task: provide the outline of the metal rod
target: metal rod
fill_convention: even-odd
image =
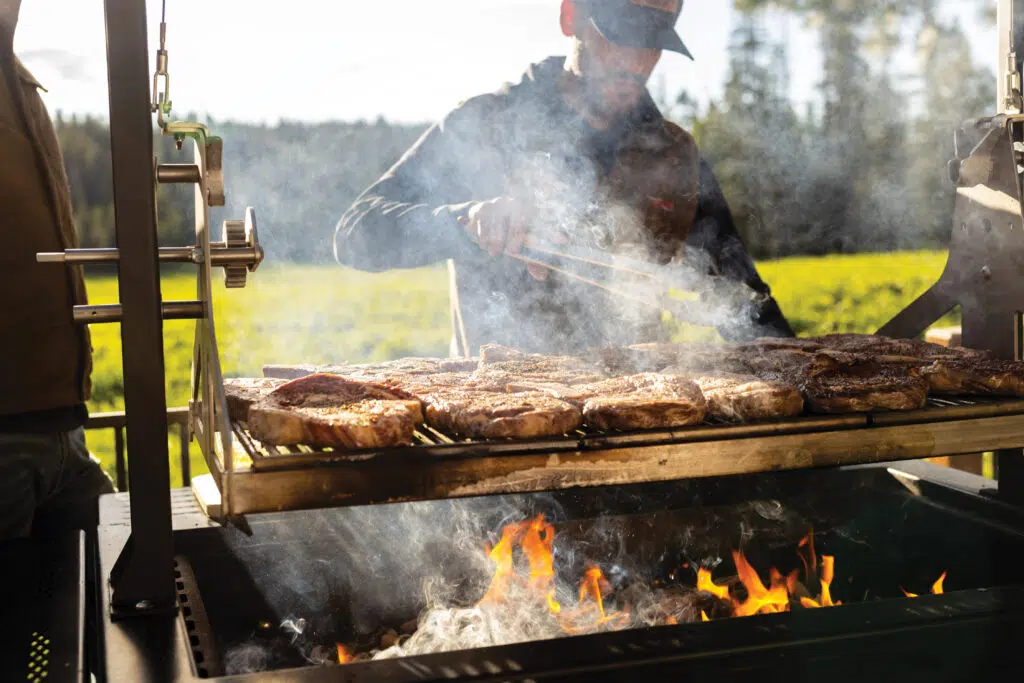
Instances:
[[[120,262],[120,251],[115,248],[97,248],[93,249],[71,249],[61,252],[43,252],[37,254],[37,263],[87,264],[116,263]],[[213,266],[240,265],[248,266],[258,262],[260,258],[257,247],[228,247],[221,243],[217,243],[212,246],[211,262]],[[202,263],[202,251],[196,247],[161,247],[159,253],[159,262],[164,263]]]
[[[199,167],[193,164],[160,164],[157,168],[157,182],[164,184],[193,184],[201,182],[202,178]]]
[[[187,488],[191,482],[190,454],[189,450],[190,442],[190,432],[187,422],[178,424],[178,430],[180,453],[180,463],[182,486]]]
[[[115,468],[117,488],[119,492],[124,492],[129,491],[125,457],[124,427],[118,427],[114,429],[115,437]]]
[[[124,312],[121,304],[106,304],[102,305],[74,306],[74,321],[81,324],[124,323]],[[161,317],[165,320],[198,319],[205,315],[205,306],[203,301],[180,301],[164,302],[161,306]]]

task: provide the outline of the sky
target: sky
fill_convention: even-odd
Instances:
[[[177,117],[191,111],[218,119],[273,124],[279,121],[372,120],[382,115],[395,122],[435,121],[463,99],[499,88],[505,81],[517,79],[527,64],[566,51],[558,20],[559,0],[290,0],[167,0],[168,44],[171,97]],[[14,48],[48,91],[43,97],[51,111],[107,117],[107,98],[103,4],[101,0],[24,0]],[[720,92],[728,67],[727,45],[733,22],[732,3],[725,0],[688,0],[676,28],[697,60],[666,52],[652,80],[652,89],[663,86],[670,94],[684,87],[701,103]],[[773,25],[787,34],[792,64],[792,95],[796,101],[812,100],[820,62],[813,32],[796,19]],[[994,69],[996,60],[995,31],[968,23],[978,58]],[[150,29],[150,71],[158,40],[160,0],[147,0]],[[959,2],[949,0],[950,11],[956,12]],[[973,20],[973,9],[964,15]]]

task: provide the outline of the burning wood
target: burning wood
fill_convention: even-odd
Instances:
[[[665,626],[784,612],[796,609],[817,609],[842,606],[832,595],[836,564],[835,556],[816,554],[813,530],[797,544],[797,554],[803,566],[785,575],[771,567],[767,586],[741,549],[731,553],[736,575],[722,584],[715,581],[710,570],[697,567],[695,585],[671,585],[662,589],[657,582],[615,587],[598,564],[588,563],[573,592],[568,588],[573,582],[558,576],[555,560],[555,527],[542,516],[505,525],[497,542],[485,549],[494,570],[483,597],[470,607],[435,607],[424,613],[418,621],[402,625],[403,636],[390,628],[374,639],[373,649],[354,655],[344,644],[337,644],[338,662],[397,657],[654,626]],[[944,573],[931,589],[935,594],[943,592]]]

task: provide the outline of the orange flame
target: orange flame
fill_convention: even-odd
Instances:
[[[701,613],[702,622],[706,622],[710,621],[705,611],[702,610]]]
[[[338,663],[342,664],[350,662],[352,658],[346,649],[342,644],[338,643],[336,646],[338,659]]]
[[[947,576],[945,571],[934,584],[931,589],[931,594],[944,594],[944,582]],[[915,593],[912,593],[907,591],[901,587],[901,590],[907,598],[915,598],[919,596]]]
[[[747,590],[748,596],[744,602],[734,604],[734,616],[748,616],[760,613],[767,613],[783,611],[789,607],[789,593],[784,583],[773,581],[771,588],[766,588],[757,573],[747,561],[742,552],[733,551],[733,558],[736,566],[739,579]]]
[[[708,593],[720,599],[725,600],[729,600],[729,591],[728,586],[719,586],[713,582],[711,572],[702,568],[698,570],[697,581],[697,589]]]

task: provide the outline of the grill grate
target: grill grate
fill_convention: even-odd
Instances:
[[[740,424],[713,419],[695,427],[629,432],[603,432],[583,428],[561,437],[527,440],[490,441],[469,439],[446,434],[424,423],[415,433],[416,443],[407,447],[369,450],[347,450],[332,448],[315,448],[303,445],[280,447],[260,442],[251,435],[243,422],[232,425],[241,453],[250,460],[255,471],[328,461],[360,462],[385,453],[405,452],[431,458],[473,458],[548,452],[552,453],[596,449],[648,446],[829,431],[867,427],[874,425],[896,426],[1009,415],[1024,415],[1024,400],[989,399],[973,397],[929,397],[926,408],[918,411],[827,416],[805,416],[791,419]]]

